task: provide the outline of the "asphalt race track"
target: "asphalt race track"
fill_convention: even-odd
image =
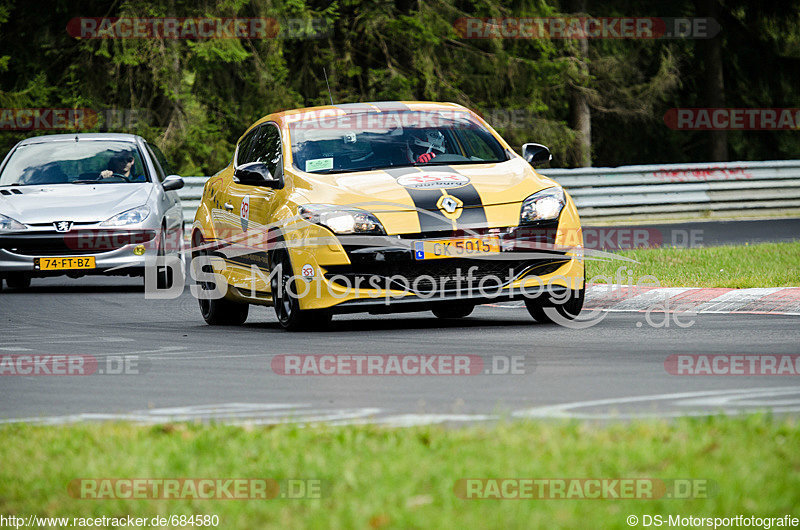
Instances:
[[[28,292],[0,292],[0,355],[87,355],[97,357],[99,369],[117,366],[121,355],[136,361],[127,375],[0,375],[0,416],[4,421],[24,418],[56,423],[90,419],[127,419],[146,422],[213,418],[233,422],[272,423],[282,421],[374,422],[391,425],[492,420],[505,417],[573,417],[605,419],[765,410],[791,414],[800,411],[800,376],[682,376],[669,374],[664,364],[672,354],[760,354],[797,355],[800,342],[800,316],[745,314],[697,314],[691,327],[651,327],[642,312],[609,312],[598,325],[578,330],[534,323],[523,307],[482,306],[462,321],[441,321],[428,312],[386,316],[352,315],[335,317],[331,332],[290,333],[280,330],[271,308],[253,307],[244,327],[209,328],[202,320],[195,300],[186,289],[179,299],[146,301],[139,280],[110,278],[36,280]],[[517,375],[357,376],[315,376],[277,375],[270,366],[278,354],[476,355],[500,372],[515,355]]]

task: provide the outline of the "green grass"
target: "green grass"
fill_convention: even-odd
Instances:
[[[218,514],[223,528],[311,527],[316,528],[583,528],[628,528],[625,519],[629,514],[677,514],[707,516],[798,514],[800,486],[800,428],[796,421],[750,416],[606,424],[542,422],[517,422],[452,429],[433,427],[383,429],[371,426],[323,427],[278,426],[273,428],[186,424],[149,427],[126,424],[82,424],[59,427],[8,425],[0,428],[0,514],[60,516],[146,516],[178,514]],[[682,500],[464,500],[453,494],[456,479],[481,477],[710,479],[719,489],[709,498]],[[212,478],[232,477],[311,478],[323,480],[324,494],[320,500],[84,500],[68,496],[67,484],[75,478]]]
[[[735,288],[800,286],[800,242],[785,243],[771,243],[737,246],[725,246],[694,248],[675,248],[643,249],[620,251],[618,255],[636,260],[638,264],[619,260],[603,261],[587,260],[587,277],[590,281],[600,275],[604,275],[614,280],[615,271],[622,266],[631,270],[635,283],[641,276],[651,275],[657,278],[661,286],[680,287],[724,287]],[[605,280],[600,279],[594,283],[601,283]]]

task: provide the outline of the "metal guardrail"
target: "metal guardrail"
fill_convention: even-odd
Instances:
[[[188,229],[192,224],[197,210],[201,202],[202,195],[204,186],[209,177],[201,176],[191,176],[187,177],[183,177],[185,184],[183,188],[177,191],[181,200],[184,220],[185,225]]]
[[[627,219],[634,220],[702,217],[729,217],[777,214],[800,209],[800,160],[780,161],[679,164],[675,165],[642,165],[611,168],[544,169],[539,172],[563,185],[573,197],[582,220],[597,221]],[[190,225],[199,206],[204,184],[208,177],[184,177],[186,185],[179,193],[183,203],[184,217]]]
[[[540,172],[556,181],[567,189],[575,202],[582,219],[602,220],[621,219],[658,219],[700,217],[729,217],[777,214],[800,209],[800,161],[786,161],[744,162],[625,166],[614,168],[547,169]]]

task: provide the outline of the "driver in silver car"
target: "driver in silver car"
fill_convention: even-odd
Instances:
[[[119,176],[123,177],[130,182],[144,181],[146,180],[143,175],[137,176],[133,173],[133,169],[135,160],[133,155],[129,153],[121,153],[113,156],[109,162],[109,169],[104,170],[100,173],[100,177],[105,179],[114,176]]]

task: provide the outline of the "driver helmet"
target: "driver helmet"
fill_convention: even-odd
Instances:
[[[430,153],[434,156],[445,153],[444,143],[445,139],[441,131],[437,130],[429,130],[421,134],[421,132],[413,133],[408,143],[408,154],[411,161],[416,161],[422,154]]]

